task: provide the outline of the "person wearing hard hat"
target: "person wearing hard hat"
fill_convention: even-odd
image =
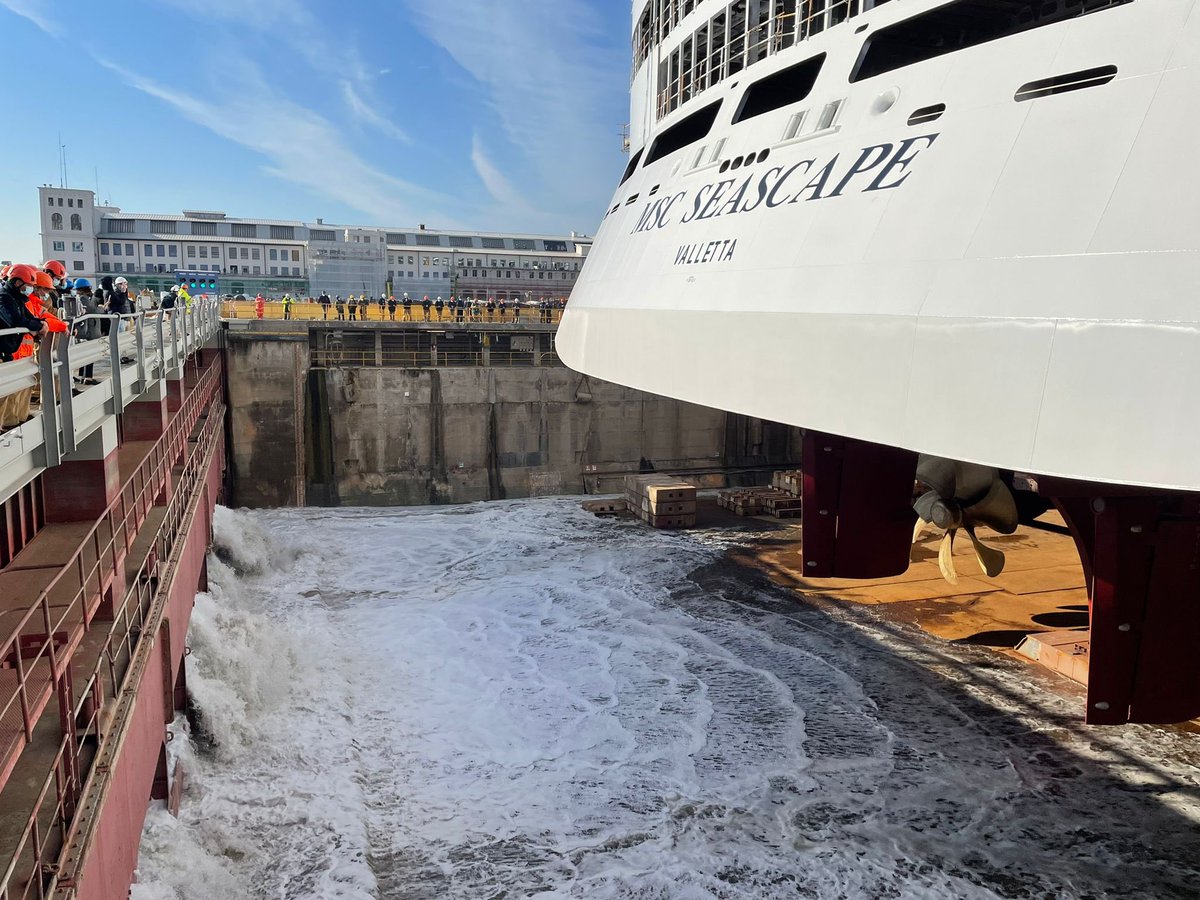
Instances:
[[[289,293],[285,292],[282,297],[283,315],[284,320],[290,320],[293,300]]]
[[[403,295],[401,303],[403,310],[403,321],[412,321],[411,308],[411,299],[408,293],[406,291]]]

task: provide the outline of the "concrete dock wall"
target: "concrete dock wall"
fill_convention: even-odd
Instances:
[[[580,375],[562,366],[313,367],[308,335],[267,335],[231,332],[228,337],[232,490],[237,504],[253,507],[304,505],[419,505],[559,494],[620,492],[623,474],[650,466],[659,471],[694,472],[715,486],[756,480],[754,467],[791,465],[798,459],[800,442],[795,429],[659,397]]]

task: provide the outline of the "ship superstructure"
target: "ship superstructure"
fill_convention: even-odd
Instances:
[[[905,567],[917,455],[998,470],[1009,485],[1056,503],[1073,528],[1093,587],[1091,721],[1168,720],[1200,714],[1200,674],[1187,661],[1200,636],[1194,573],[1200,465],[1190,401],[1200,387],[1200,310],[1193,297],[1200,270],[1200,179],[1194,167],[1200,28],[1194,3],[1145,0],[895,0],[888,2],[639,0],[633,8],[632,152],[556,341],[563,360],[585,373],[658,393],[805,427],[811,435],[805,527],[806,565],[813,575],[863,576]],[[1187,682],[1168,699],[1162,684]]]

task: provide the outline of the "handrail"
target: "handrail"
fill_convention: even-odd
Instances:
[[[127,697],[127,683],[135,674],[135,655],[143,650],[142,637],[156,632],[145,627],[156,609],[161,614],[164,601],[158,582],[137,578],[117,609],[103,645],[70,714],[76,728],[64,734],[6,871],[0,878],[0,896],[5,896],[29,845],[33,844],[32,875],[22,896],[28,896],[30,887],[36,885],[38,898],[63,885],[56,870],[44,868],[42,832],[45,828],[43,811],[52,785],[57,788],[57,806],[46,830],[60,829],[63,846],[77,838],[85,817],[68,815],[76,799],[82,802],[89,792],[97,791],[97,781],[108,776],[107,766],[93,764],[80,784],[77,762],[83,741],[94,732],[98,741],[95,763],[102,762],[104,754],[114,752],[114,733],[101,729],[101,710],[106,707],[104,698],[115,702]],[[209,409],[210,414],[200,432],[195,451],[188,456],[155,538],[140,559],[135,560],[139,572],[146,571],[153,556],[167,563],[175,559],[182,526],[196,499],[196,494],[224,426],[223,403],[218,399]],[[106,669],[111,696],[103,698]],[[103,699],[100,704],[92,704],[98,685]],[[51,874],[50,888],[41,883],[41,875]],[[118,675],[119,661],[124,660],[124,671]]]
[[[145,499],[151,489],[156,496],[167,481],[163,463],[173,458],[172,447],[185,444],[201,410],[211,398],[222,365],[218,363],[207,369],[167,430],[153,446],[145,459],[116,497],[100,515],[55,577],[42,590],[31,606],[0,643],[0,660],[15,652],[18,672],[17,692],[0,709],[0,720],[10,713],[15,703],[21,702],[26,741],[32,739],[33,724],[29,715],[29,680],[25,675],[24,657],[28,652],[34,666],[45,656],[50,665],[49,678],[38,682],[38,689],[52,683],[60,677],[55,651],[55,634],[80,606],[84,606],[82,618],[86,630],[91,627],[86,608],[91,585],[94,578],[97,592],[104,578],[103,563],[110,558],[114,572],[122,557],[116,543],[122,537],[126,554],[132,543],[131,530],[135,531],[153,504]],[[78,569],[79,585],[57,621],[52,621],[49,597],[65,577]],[[39,612],[45,626],[45,639],[37,648],[21,646],[21,636]],[[83,554],[91,546],[95,551],[95,562],[88,568]],[[101,547],[100,528],[108,527],[108,543]],[[126,489],[140,481],[132,499],[127,501]]]

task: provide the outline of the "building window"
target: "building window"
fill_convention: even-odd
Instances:
[[[58,207],[62,207],[63,205],[63,200],[62,196],[57,198],[57,203]]]
[[[61,241],[53,241],[53,252],[65,252],[65,242]]]
[[[192,258],[196,258],[196,247],[189,245],[187,248],[187,257]]]
[[[208,257],[208,246],[199,246],[199,257],[207,259]]]
[[[133,244],[128,244],[128,243],[124,245],[125,247],[125,254],[130,257],[134,256],[134,248]]]
[[[103,231],[110,233],[134,233],[135,229],[135,220],[131,219],[126,220],[120,219],[106,219],[103,223]]]
[[[416,244],[422,246],[440,246],[441,244],[439,236],[423,234],[416,235]]]
[[[274,276],[274,275],[278,275],[278,268],[277,266],[274,266],[270,267],[270,274]]]
[[[111,270],[110,264],[107,262],[101,262],[101,271],[106,273]]]
[[[53,207],[54,205],[54,198],[52,197],[47,197],[48,202],[48,206]]]
[[[109,255],[109,246],[107,242],[101,242],[99,246],[100,246],[100,253],[103,255]]]
[[[260,258],[260,249],[256,247],[252,249],[252,258],[256,260]]]
[[[72,242],[72,252],[79,253],[84,252],[84,243],[80,241]]]
[[[240,247],[240,258],[244,260],[249,259],[249,249],[246,247]]]
[[[294,226],[284,226],[272,225],[270,228],[270,237],[274,240],[294,240]]]
[[[261,270],[259,266],[254,266],[253,269],[253,274],[257,275],[261,274]]]
[[[172,220],[151,220],[150,225],[151,231],[156,234],[177,234],[177,223]]]
[[[256,226],[251,224],[232,224],[232,237],[254,238],[257,237],[256,230]]]
[[[525,239],[513,239],[513,246],[515,250],[522,250],[531,251],[535,249],[533,240]]]
[[[295,277],[299,277],[300,273],[300,269],[297,267],[292,267],[292,275]]]
[[[81,272],[85,271],[85,266],[84,262],[80,260],[73,261],[73,267],[74,271]]]
[[[57,212],[52,214],[51,219],[51,226],[53,230],[63,230],[63,215]]]
[[[330,230],[310,230],[310,240],[315,241],[335,241],[335,233]]]
[[[486,237],[482,239],[482,247],[485,249],[505,249],[505,244],[503,239],[497,238],[490,238]]]
[[[298,249],[293,249],[291,252],[291,260],[297,263],[300,259],[300,255]]]
[[[150,244],[144,244],[144,251],[143,255],[148,257],[153,255],[153,246]]]
[[[145,269],[146,273],[153,273],[155,268],[152,263],[145,264]]]
[[[170,245],[168,248],[168,255],[173,258],[177,256],[177,245]]]
[[[213,259],[219,259],[221,255],[219,246],[213,246],[211,249],[211,254]]]
[[[565,242],[559,241],[544,241],[544,247],[547,252],[567,252],[567,246]]]
[[[165,256],[165,249],[164,245],[156,245],[156,251],[157,249],[156,255],[161,258]]]
[[[71,215],[70,220],[70,229],[76,231],[82,231],[82,224],[80,215],[76,213]]]
[[[387,233],[386,238],[388,244],[401,245],[407,244],[407,239],[406,235],[399,233]]]
[[[198,267],[202,271],[209,271],[209,266],[206,264],[202,264]]]
[[[194,235],[209,236],[216,236],[217,232],[216,222],[198,222],[194,221],[189,223],[191,227],[191,232]]]
[[[122,245],[118,243],[114,243],[112,246],[112,255],[117,256],[122,255]]]
[[[270,260],[277,260],[277,253],[276,249],[272,248],[269,251],[269,256]]]

